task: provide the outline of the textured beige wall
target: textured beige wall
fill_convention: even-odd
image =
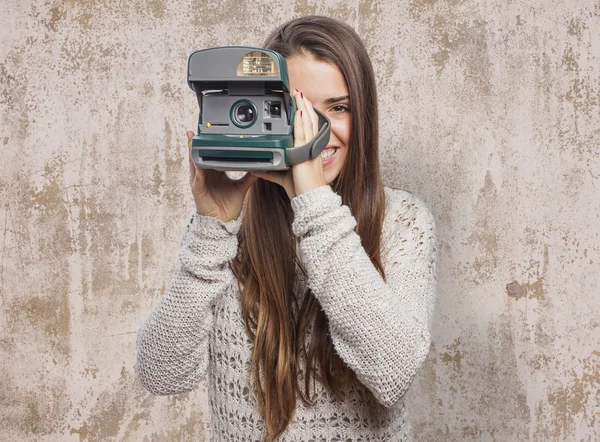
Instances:
[[[437,218],[440,239],[439,292],[431,355],[409,395],[418,441],[600,441],[600,214],[600,3],[591,1],[451,1],[419,0],[271,2],[266,0],[206,2],[148,0],[89,2],[77,0],[43,2],[2,0],[0,24],[0,307],[0,441],[202,441],[208,434],[205,388],[177,397],[152,397],[137,384],[133,369],[136,331],[167,284],[186,215],[193,207],[187,184],[185,129],[194,129],[198,104],[185,82],[186,57],[197,48],[232,44],[257,45],[274,26],[298,14],[321,13],[344,19],[357,29],[372,54],[380,91],[383,172],[386,184],[412,190],[429,204]]]

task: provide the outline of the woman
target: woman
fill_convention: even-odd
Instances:
[[[319,157],[296,165],[289,171],[248,173],[240,180],[230,180],[223,171],[197,169],[190,160],[190,182],[196,206],[179,250],[179,264],[166,291],[138,333],[137,371],[142,382],[153,394],[175,394],[191,390],[207,374],[211,412],[211,440],[295,440],[344,440],[402,441],[412,439],[402,398],[429,350],[431,318],[435,295],[435,223],[423,202],[408,192],[383,187],[379,173],[377,102],[373,71],[365,47],[351,27],[329,18],[314,16],[289,21],[269,36],[263,46],[280,52],[286,59],[293,96],[297,104],[294,126],[295,145],[303,145],[317,133],[316,107],[331,120],[331,141]]]

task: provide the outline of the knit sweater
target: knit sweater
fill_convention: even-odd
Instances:
[[[316,403],[308,407],[298,398],[294,418],[277,441],[408,441],[412,439],[412,430],[406,414],[404,396],[428,352],[430,344],[430,328],[436,288],[436,242],[435,223],[431,213],[422,201],[409,192],[385,187],[386,211],[382,234],[382,258],[387,284],[373,265],[355,231],[356,220],[338,195],[327,184],[291,199],[294,218],[292,229],[296,238],[307,277],[297,268],[294,292],[299,296],[309,286],[328,319],[330,334],[336,352],[356,374],[360,383],[344,391],[343,400],[339,401],[315,379]],[[237,282],[227,264],[237,253],[237,237],[244,211],[237,219],[225,222],[213,217],[192,214],[178,252],[177,265],[168,286],[138,332],[136,370],[143,385],[155,395],[168,395],[189,391],[206,379],[209,395],[211,441],[262,441],[266,434],[264,421],[258,410],[254,377],[250,375],[252,342],[245,331]],[[304,367],[299,359],[300,378]]]

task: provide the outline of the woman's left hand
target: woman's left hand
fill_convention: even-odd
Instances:
[[[291,170],[266,172],[262,171],[252,172],[252,175],[274,182],[284,187],[290,200],[301,194],[322,186],[326,185],[321,155],[316,156],[318,157],[291,166]],[[311,102],[304,96],[302,92],[296,90],[291,93],[296,102],[297,108],[295,115],[293,132],[294,140],[294,148],[310,142],[318,132],[318,117],[314,110]]]

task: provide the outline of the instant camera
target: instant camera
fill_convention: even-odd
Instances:
[[[192,160],[198,168],[212,169],[224,171],[264,171],[289,169],[292,165],[317,157],[327,145],[330,135],[330,122],[324,114],[315,109],[319,119],[319,130],[315,138],[305,145],[294,147],[293,128],[296,106],[291,96],[286,62],[282,55],[274,51],[260,48],[231,46],[212,48],[193,52],[188,59],[187,81],[190,88],[196,93],[200,109],[197,134],[193,137],[191,150]]]

